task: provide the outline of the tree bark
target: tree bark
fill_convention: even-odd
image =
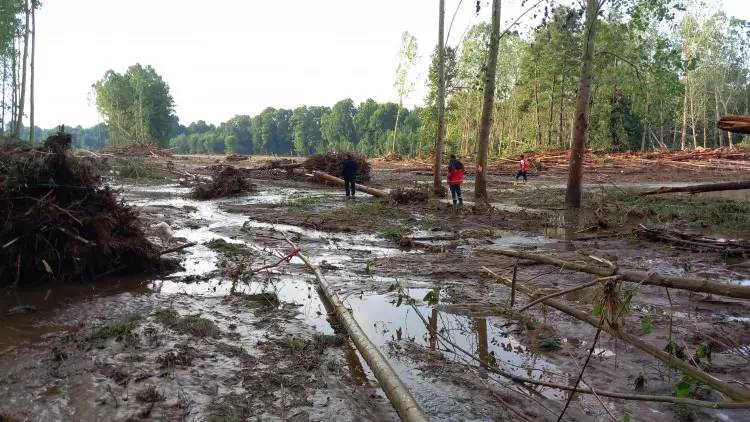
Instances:
[[[436,194],[442,193],[442,174],[441,169],[444,150],[445,136],[445,85],[444,74],[445,58],[444,35],[444,19],[445,15],[444,6],[445,0],[439,0],[439,7],[438,51],[438,81],[437,104],[437,129],[435,145],[435,160],[433,168],[433,189]]]
[[[34,85],[35,81],[35,37],[36,33],[35,16],[35,8],[32,0],[31,15],[32,28],[31,31],[31,48],[30,71],[29,116],[29,126],[30,130],[29,135],[29,142],[33,144],[35,140],[35,136],[34,95],[35,89]]]
[[[537,73],[538,64],[537,63],[539,59],[538,57],[534,65],[534,95],[535,109],[536,131],[534,146],[537,147],[541,145],[542,135],[539,98],[538,92],[539,90],[538,85],[539,85]]]
[[[24,40],[24,45],[22,61],[20,96],[18,106],[18,112],[16,124],[14,130],[14,137],[19,139],[22,125],[22,121],[24,112],[25,95],[26,85],[28,52],[29,30],[29,20],[30,16],[29,9],[29,1],[25,0],[25,17]]]
[[[5,124],[6,102],[6,91],[7,69],[7,58],[3,57],[2,60],[3,64],[2,85],[2,98],[0,108],[0,136],[4,136],[5,132]]]
[[[488,157],[489,139],[493,116],[498,49],[499,49],[500,25],[501,0],[493,0],[492,7],[492,24],[484,86],[484,94],[482,111],[480,125],[480,130],[477,154],[477,166],[475,188],[475,196],[476,200],[487,200],[487,182],[486,178]]]
[[[592,81],[593,77],[592,66],[594,51],[596,25],[599,8],[598,0],[587,0],[586,15],[586,28],[582,56],[575,112],[575,125],[572,132],[570,160],[566,196],[566,207],[571,208],[580,208],[581,204],[583,165],[588,127],[588,116]]]
[[[694,105],[694,96],[690,94],[689,101],[691,128],[693,149],[697,149],[698,143],[697,145],[696,123]]]
[[[548,139],[547,146],[550,147],[552,146],[552,138],[553,126],[554,126],[553,122],[554,116],[553,117],[554,109],[554,96],[557,80],[557,75],[553,75],[552,86],[550,93],[549,101],[549,108],[548,131]]]
[[[685,89],[683,101],[683,111],[682,128],[680,149],[685,151],[686,147],[687,125],[688,94],[688,79],[686,75],[685,80]]]
[[[393,154],[395,154],[396,150],[396,137],[400,114],[400,110],[402,106],[402,102],[399,102],[394,129],[393,137],[392,141],[391,152]]]
[[[356,190],[367,193],[371,195],[379,198],[388,196],[388,192],[381,190],[369,187],[356,183]],[[343,186],[345,183],[343,179],[336,177],[324,172],[320,171],[313,171],[313,176],[318,177],[327,181]]]

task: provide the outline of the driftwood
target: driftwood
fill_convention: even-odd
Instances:
[[[745,181],[729,182],[719,183],[715,183],[695,185],[680,187],[664,187],[654,190],[642,192],[638,193],[638,196],[643,196],[668,193],[688,193],[693,194],[707,192],[750,189],[750,180]]]
[[[707,250],[716,251],[726,255],[740,255],[750,253],[750,242],[739,240],[732,240],[720,239],[699,235],[692,235],[674,230],[657,230],[648,228],[640,224],[634,233],[645,236],[650,239],[674,244],[684,249],[693,250]]]
[[[707,279],[692,277],[678,277],[661,275],[654,273],[616,268],[607,268],[576,263],[567,261],[549,256],[524,252],[508,250],[495,250],[495,252],[512,257],[531,260],[561,267],[566,269],[594,274],[603,277],[618,275],[623,279],[632,282],[663,287],[680,289],[724,296],[746,299],[750,299],[750,286],[745,286],[711,281]]]
[[[728,115],[721,118],[717,123],[717,128],[727,131],[735,133],[750,134],[750,116]]]
[[[300,251],[299,246],[293,242],[283,233],[288,243],[295,249],[296,254],[313,273],[317,280],[320,288],[333,308],[338,320],[345,329],[359,352],[368,364],[386,395],[402,420],[409,422],[427,422],[428,418],[413,397],[375,345],[371,342],[320,271],[318,267],[312,264],[306,256]]]
[[[693,377],[736,401],[750,401],[750,391],[738,388],[705,372],[674,356],[662,350],[619,328],[613,327],[609,324],[603,324],[602,329],[612,336],[620,339],[660,360],[670,367]],[[547,299],[543,303],[575,318],[585,322],[595,327],[599,326],[600,321],[588,313],[553,299]],[[532,298],[538,297],[535,291],[521,283],[516,283],[515,289]],[[510,287],[513,281],[497,274],[487,268],[483,267],[496,281]]]
[[[168,249],[166,249],[160,252],[159,255],[163,255],[183,250],[184,249],[197,245],[197,243],[195,242],[191,242],[181,245]]]
[[[356,190],[364,192],[376,197],[380,198],[388,196],[388,192],[381,190],[365,186],[360,184],[356,184]],[[318,177],[325,180],[329,182],[335,183],[341,186],[345,184],[344,180],[321,171],[313,170],[313,176]]]

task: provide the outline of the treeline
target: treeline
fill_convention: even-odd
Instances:
[[[267,108],[257,116],[239,115],[216,126],[199,121],[178,129],[179,134],[168,142],[178,153],[197,154],[201,153],[303,155],[319,152],[343,150],[354,151],[367,155],[382,155],[394,152],[403,155],[416,155],[419,146],[413,141],[419,137],[421,127],[420,110],[409,110],[394,103],[378,103],[370,98],[356,106],[351,99],[343,99],[331,107],[319,106],[304,106],[292,110]],[[399,123],[396,127],[397,113]]]
[[[678,17],[672,11],[645,7],[646,2],[636,2],[628,16],[614,9],[598,22],[588,137],[588,147],[602,151],[641,150],[661,148],[678,149],[701,147],[732,146],[740,140],[715,128],[716,121],[722,114],[747,114],[750,100],[748,22],[728,17],[721,10],[707,16],[697,3]],[[514,33],[506,34],[500,41],[494,116],[490,139],[490,150],[493,155],[539,149],[567,149],[570,145],[583,35],[582,15],[579,10],[558,6],[537,29],[527,36]],[[457,49],[446,48],[447,93],[446,128],[446,148],[467,155],[475,152],[482,97],[481,87],[490,29],[487,23],[470,28]],[[431,91],[422,120],[426,130],[435,130],[435,118],[431,113],[434,95]],[[435,88],[436,82],[431,71],[430,86]]]

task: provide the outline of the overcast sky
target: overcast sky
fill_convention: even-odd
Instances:
[[[429,55],[437,41],[437,0],[215,0],[211,1],[175,0],[46,0],[37,15],[36,124],[46,128],[60,124],[89,126],[102,121],[92,102],[91,85],[109,69],[121,72],[134,63],[153,66],[170,86],[182,124],[201,119],[216,124],[238,114],[256,114],[268,106],[290,108],[302,105],[330,105],[348,96],[357,103],[371,97],[378,101],[396,100],[393,86],[401,33],[408,30],[418,38],[421,59],[415,69],[416,91],[406,103],[410,105],[422,102]],[[474,0],[462,0],[448,43],[454,46],[468,26],[489,17],[489,5],[476,17]],[[728,14],[750,20],[750,0],[724,0]],[[505,0],[503,4],[503,28],[520,13],[520,0]],[[446,0],[446,28],[460,0]]]

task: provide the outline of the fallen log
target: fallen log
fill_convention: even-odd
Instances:
[[[641,225],[634,232],[649,238],[653,240],[666,242],[674,244],[684,249],[693,250],[707,250],[716,251],[726,255],[740,255],[750,253],[750,242],[744,241],[719,239],[698,235],[691,235],[673,230],[666,231],[651,229]]]
[[[694,378],[737,401],[750,401],[750,391],[737,388],[724,381],[717,378],[658,348],[619,328],[615,328],[608,324],[603,324],[601,329],[614,337],[618,338],[660,360],[670,367]],[[598,319],[580,310],[556,300],[546,299],[543,303],[575,318],[596,327],[600,326]],[[538,297],[537,293],[530,288],[516,281],[515,289],[532,298]],[[514,283],[506,277],[500,276],[487,268],[483,267],[495,280],[504,285],[510,286]]]
[[[607,277],[618,275],[627,281],[644,284],[692,291],[745,299],[750,299],[750,286],[746,286],[716,282],[701,278],[665,276],[654,273],[616,268],[607,268],[575,263],[544,255],[508,250],[494,250],[503,255],[522,259],[526,259],[561,267],[566,269],[593,274],[602,277]]]
[[[662,187],[658,189],[638,193],[638,196],[643,196],[668,193],[687,193],[694,194],[704,192],[750,189],[750,180],[745,181],[729,182],[704,184],[679,187]]]
[[[356,190],[364,192],[379,198],[388,196],[388,192],[381,190],[373,188],[368,187],[360,184],[356,184]],[[344,180],[321,171],[314,170],[312,173],[314,177],[315,176],[330,182],[335,183],[341,186],[345,184]]]
[[[389,400],[403,421],[412,422],[427,422],[428,418],[413,397],[375,345],[371,342],[320,271],[318,267],[312,264],[306,256],[301,252],[299,247],[287,237],[285,233],[282,233],[288,242],[295,250],[296,254],[313,273],[326,298],[334,309],[338,320],[345,329],[358,350],[369,366]]]
[[[732,115],[728,115],[721,118],[717,123],[717,128],[730,132],[737,133],[750,134],[750,116]]]

